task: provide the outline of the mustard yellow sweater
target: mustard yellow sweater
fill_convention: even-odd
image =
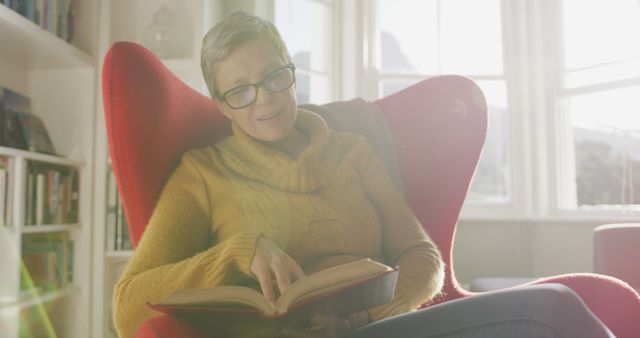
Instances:
[[[295,160],[256,141],[233,123],[233,135],[212,147],[195,149],[186,153],[166,184],[140,243],[116,287],[114,297],[114,320],[120,338],[131,338],[144,321],[159,314],[147,308],[146,303],[156,302],[175,290],[233,284],[252,285],[259,289],[249,269],[257,236],[263,236],[275,242],[300,264],[307,274],[320,269],[366,257],[370,257],[399,267],[400,274],[395,297],[391,303],[369,311],[373,320],[410,311],[436,294],[442,285],[443,267],[438,250],[417,221],[380,162],[362,136],[331,131],[319,115],[300,109],[295,127],[308,136],[310,144]],[[272,327],[229,324],[220,331],[237,336],[273,336]]]

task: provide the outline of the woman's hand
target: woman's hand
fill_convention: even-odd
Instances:
[[[284,329],[280,332],[282,336],[292,338],[340,338],[347,337],[356,329],[369,323],[370,319],[368,312],[364,311],[345,317],[340,317],[332,315],[313,315],[310,320],[312,327],[307,329]]]
[[[274,290],[275,285],[281,294],[287,290],[290,284],[305,276],[303,271],[297,262],[271,241],[265,238],[261,237],[256,242],[255,254],[250,266],[250,270],[259,281],[263,294],[271,303],[275,303],[276,299],[276,294]]]

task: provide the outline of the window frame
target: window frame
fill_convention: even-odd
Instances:
[[[640,216],[640,210],[612,209],[567,208],[575,197],[575,167],[571,135],[567,132],[568,114],[561,108],[562,78],[562,41],[558,33],[562,23],[562,2],[531,0],[515,1],[501,0],[503,43],[504,77],[507,86],[508,114],[508,157],[510,193],[510,201],[506,203],[465,203],[462,209],[460,219],[467,221],[515,220],[565,222],[614,222],[637,221]],[[331,101],[360,97],[372,101],[378,99],[378,84],[381,77],[390,79],[390,75],[379,75],[375,67],[376,56],[375,3],[369,0],[339,1],[331,0],[308,0],[324,4],[331,3],[333,28],[330,38],[332,46],[340,46],[328,53],[332,63],[329,74],[329,83],[333,85]],[[422,79],[422,75],[399,74],[398,78]],[[271,3],[271,20],[275,19],[275,4]]]
[[[308,69],[296,64],[296,74],[302,74],[312,77],[327,77],[328,89],[328,93],[327,102],[313,101],[303,103],[299,102],[298,104],[312,103],[313,104],[321,104],[334,101],[339,97],[343,87],[338,75],[342,68],[342,56],[338,53],[326,51],[324,57],[328,58],[328,70],[325,72]],[[328,37],[330,41],[328,45],[342,45],[341,33],[343,25],[343,19],[341,15],[340,5],[340,1],[330,0],[304,0],[329,7],[329,14],[331,22],[331,30]],[[279,0],[270,0],[270,20],[275,23],[276,21],[276,2]]]
[[[544,72],[549,80],[545,83],[553,83],[553,89],[547,99],[549,130],[554,130],[554,139],[547,150],[552,159],[548,168],[554,174],[549,181],[548,193],[550,203],[548,217],[559,219],[582,220],[598,220],[609,221],[613,219],[621,221],[637,221],[640,216],[640,208],[633,206],[577,206],[577,199],[575,148],[571,129],[571,116],[566,102],[570,97],[582,94],[600,92],[609,90],[626,88],[635,85],[640,85],[640,77],[632,79],[616,80],[609,80],[596,84],[585,85],[572,88],[563,88],[563,77],[570,72],[565,70],[563,65],[564,55],[562,27],[563,1],[546,1],[541,4],[538,12],[543,13],[541,17],[552,18],[552,24],[547,26],[548,32],[543,36],[548,42],[546,48],[547,59],[554,62],[547,62]],[[543,26],[542,20],[537,20],[538,25]],[[544,137],[541,129],[538,137]],[[544,86],[542,82],[537,86]]]
[[[509,175],[507,179],[508,201],[503,203],[475,202],[465,202],[460,217],[467,219],[477,218],[481,219],[498,218],[512,218],[527,213],[525,200],[526,194],[520,183],[525,180],[523,162],[526,162],[526,157],[519,149],[526,148],[521,143],[528,140],[515,137],[518,133],[526,132],[526,128],[521,128],[523,115],[514,113],[515,107],[520,105],[512,87],[511,83],[517,83],[518,79],[514,78],[508,69],[512,67],[508,63],[512,55],[517,55],[518,49],[511,46],[521,40],[509,30],[505,29],[505,11],[513,11],[510,5],[510,1],[501,1],[503,45],[503,75],[483,75],[469,76],[475,80],[504,80],[507,86],[508,113],[508,125],[507,138],[512,141],[507,145],[507,163]],[[362,96],[370,100],[375,100],[379,98],[380,82],[386,80],[420,80],[426,78],[430,75],[422,74],[392,73],[379,74],[377,68],[377,49],[376,10],[374,1],[360,1],[365,3],[361,6],[365,39],[363,46],[364,50],[362,64],[364,82]]]
[[[545,1],[529,0],[519,1],[501,0],[503,42],[504,78],[507,85],[508,113],[508,155],[510,200],[506,203],[464,203],[460,218],[466,220],[503,220],[508,219],[578,221],[622,221],[637,220],[640,215],[640,210],[613,209],[566,208],[576,199],[574,146],[571,136],[567,131],[567,125],[570,121],[567,112],[560,107],[562,88],[562,42],[558,33],[562,23],[562,1]],[[390,78],[395,74],[378,74],[376,67],[376,31],[375,2],[365,0],[359,0],[342,13],[347,17],[360,17],[361,32],[354,35],[362,42],[351,46],[359,46],[361,50],[341,54],[363,74],[357,78],[358,83],[343,80],[343,87],[357,87],[357,95],[369,100],[377,100],[380,80]],[[421,75],[398,74],[398,78],[422,79]],[[354,61],[347,58],[360,58]]]

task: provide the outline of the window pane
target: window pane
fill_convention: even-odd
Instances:
[[[640,111],[640,87],[627,88],[577,96],[570,98],[569,103],[575,147],[577,196],[578,205],[617,205],[640,204],[640,119],[637,118]]]
[[[636,0],[564,0],[563,16],[564,22],[565,64],[567,69],[573,69],[597,65],[603,63],[609,63],[636,57],[640,57],[640,43],[638,43],[638,34],[640,30],[640,2]]]
[[[489,111],[489,119],[487,136],[478,167],[472,182],[470,191],[467,197],[467,201],[487,203],[503,203],[508,201],[510,197],[509,189],[508,127],[507,100],[506,85],[504,81],[477,81],[478,85],[482,88],[487,100]]]
[[[306,0],[276,0],[275,5],[275,23],[287,45],[293,61],[298,68],[325,72],[329,70],[331,57],[331,27],[333,27],[329,4]]]
[[[377,12],[377,48],[378,66],[382,73],[395,73],[402,72],[426,74],[438,74],[437,34],[438,30],[437,0],[378,0],[376,4]]]
[[[391,1],[377,0],[378,38],[378,53],[380,72],[385,73],[397,73],[401,72],[425,74],[434,74],[449,73],[498,75],[502,74],[502,42],[500,0],[399,0]]]
[[[310,102],[316,104],[321,104],[328,103],[331,99],[330,83],[328,76],[322,75],[317,75],[315,74],[310,76]]]
[[[310,77],[308,74],[304,74],[300,72],[296,72],[296,83],[295,85],[297,101],[298,104],[304,104],[310,102]]]
[[[640,77],[640,59],[625,61],[596,67],[567,72],[564,81],[564,86],[567,88],[573,88],[597,84],[604,82],[621,80],[633,77]]]
[[[500,0],[441,0],[440,5],[441,9],[440,24],[441,73],[500,75],[503,71],[501,13]]]
[[[321,104],[329,102],[331,99],[331,95],[328,76],[324,75],[312,74],[297,72],[296,75],[296,95],[298,104],[310,103],[317,104]]]

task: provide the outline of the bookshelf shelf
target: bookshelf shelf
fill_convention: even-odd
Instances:
[[[3,46],[0,50],[0,59],[23,68],[44,69],[51,69],[87,67],[94,67],[94,60],[90,55],[52,34],[4,5],[0,5],[0,40]]]
[[[37,291],[24,290],[17,299],[0,301],[0,313],[8,310],[25,309],[37,305],[53,301],[73,294],[80,291],[80,287],[72,285],[60,290],[45,292],[41,293]]]
[[[39,161],[54,164],[64,165],[68,166],[77,167],[85,167],[85,162],[47,154],[31,152],[26,150],[4,147],[0,146],[0,155],[15,157],[20,157],[29,160]]]
[[[35,233],[63,232],[70,231],[80,227],[80,224],[54,224],[50,225],[29,225],[21,227],[21,232],[26,234]]]
[[[105,253],[105,257],[109,259],[127,259],[131,258],[133,254],[133,250],[123,250],[121,251],[108,251]]]

